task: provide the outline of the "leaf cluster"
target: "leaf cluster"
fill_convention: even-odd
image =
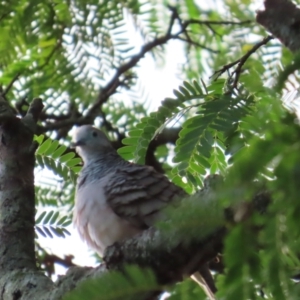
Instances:
[[[36,230],[41,236],[53,238],[53,234],[58,237],[66,237],[66,235],[70,235],[70,233],[65,227],[69,226],[71,224],[71,220],[66,215],[64,216],[60,216],[60,212],[51,210],[47,212],[43,211],[39,216],[38,215],[35,221],[36,226],[35,227]]]
[[[81,163],[81,159],[75,156],[74,151],[67,151],[67,147],[63,145],[60,145],[58,141],[48,138],[44,140],[44,136],[42,135],[34,139],[40,144],[36,151],[36,158],[38,165],[42,168],[46,167],[50,170],[56,175],[60,176],[66,181],[72,180],[75,181],[77,172],[78,173],[81,168],[79,165]]]

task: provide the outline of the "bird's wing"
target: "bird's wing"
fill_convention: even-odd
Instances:
[[[158,219],[162,219],[161,210],[170,202],[176,203],[176,199],[180,200],[186,195],[185,191],[171,182],[162,174],[158,173],[151,167],[132,164],[128,164],[128,166],[116,169],[110,179],[104,190],[107,202],[114,212],[119,216],[127,220],[133,225],[141,229],[145,229],[151,226]]]

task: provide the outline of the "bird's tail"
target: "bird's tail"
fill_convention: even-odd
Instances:
[[[199,285],[203,290],[210,300],[214,300],[216,299],[214,293],[209,286],[206,281],[200,273],[201,272],[195,272],[191,277],[195,282],[199,284]]]

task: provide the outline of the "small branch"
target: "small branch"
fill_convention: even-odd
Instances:
[[[44,106],[41,99],[39,98],[35,98],[30,105],[30,106],[26,114],[22,119],[22,123],[34,133],[36,133],[37,127],[37,123],[40,114],[43,109]]]
[[[30,106],[27,112],[26,116],[31,116],[36,123],[39,118],[39,114],[40,115],[44,107],[43,103],[41,98],[35,98],[30,105]]]
[[[16,80],[18,80],[18,79],[20,75],[20,73],[17,73],[5,89],[2,93],[1,93],[3,97],[5,97],[13,85]]]
[[[220,34],[214,29],[212,25],[208,24],[206,25],[212,32],[212,33],[220,37],[222,37],[222,35]]]
[[[173,37],[179,40],[183,41],[191,45],[196,46],[200,48],[204,49],[215,54],[219,53],[219,51],[214,50],[199,43],[195,41],[193,41],[190,39],[186,39],[179,37],[175,37],[175,36]]]
[[[234,66],[237,65],[237,66],[234,71],[230,74],[230,78],[232,78],[235,74],[234,82],[233,80],[232,88],[237,88],[238,81],[242,71],[242,68],[250,56],[254,53],[262,46],[266,44],[271,40],[274,38],[271,36],[267,36],[261,41],[257,43],[243,56],[239,59],[229,64],[225,65],[220,69],[214,72],[214,74],[209,78],[211,78],[216,75],[215,79],[213,80],[217,80],[225,71],[227,71]]]
[[[178,12],[176,8],[170,5],[167,5],[168,9],[172,12],[171,18],[169,24],[168,30],[167,31],[167,35],[171,35],[172,30],[174,23],[176,19],[180,19],[179,14],[178,16]]]
[[[151,141],[148,147],[145,158],[145,164],[154,167],[155,170],[160,173],[165,173],[165,171],[163,167],[162,168],[162,163],[159,162],[155,155],[155,150],[156,152],[157,147],[167,144],[171,144],[175,145],[175,143],[178,138],[179,131],[181,130],[181,126],[177,128],[166,128],[155,138]]]
[[[57,50],[61,47],[62,42],[61,38],[59,41],[58,39],[58,42],[47,57],[46,57],[45,61],[42,65],[37,68],[39,69],[43,69],[49,62]],[[63,34],[63,31],[62,32]]]
[[[9,11],[5,13],[0,16],[0,22],[7,16],[12,12],[10,11]]]
[[[76,266],[72,261],[74,257],[73,255],[68,255],[64,256],[64,258],[59,257],[56,255],[47,253],[43,258],[44,259],[40,262],[44,265],[48,276],[51,276],[55,274],[55,264],[58,264],[66,268],[68,268]]]
[[[78,125],[91,124],[93,123],[93,119],[92,118],[82,117],[72,117],[70,118],[65,120],[54,122],[49,122],[45,124],[47,125],[42,126],[38,126],[37,130],[37,134],[41,134],[47,132],[47,131],[51,131],[61,129],[68,126]]]
[[[151,51],[155,47],[163,45],[172,38],[172,36],[166,35],[159,38],[154,39],[153,41],[146,44],[142,47],[140,52],[132,57],[128,62],[121,66],[117,69],[115,74],[106,86],[100,92],[98,98],[89,110],[86,117],[91,117],[96,114],[96,112],[108,99],[111,95],[115,93],[121,82],[120,77],[129,70],[135,66],[136,66],[139,61],[143,58],[146,53]]]
[[[2,123],[6,121],[11,119],[15,119],[15,113],[13,109],[5,99],[5,98],[0,95],[0,123]]]
[[[107,120],[106,115],[101,109],[101,113],[100,114],[102,118],[102,123],[101,127],[104,127],[107,131],[115,133],[117,136],[117,140],[116,144],[120,145],[119,146],[118,148],[122,147],[122,139],[125,138],[125,135],[118,130],[118,128],[115,128],[112,123]]]
[[[274,39],[272,36],[267,36],[260,42],[254,45],[253,48],[248,51],[240,60],[237,66],[232,75],[235,74],[235,78],[233,84],[233,88],[236,88],[238,83],[239,78],[242,70],[243,65],[245,64],[247,60],[252,54],[256,52],[257,49],[266,44],[271,40]]]
[[[208,25],[243,25],[252,23],[254,21],[249,20],[241,21],[242,22],[228,21],[204,21],[192,19],[185,22],[189,25],[190,24]]]
[[[71,115],[70,113],[57,115],[53,114],[48,114],[44,112],[42,112],[40,116],[40,120],[45,121],[43,120],[48,120],[61,121],[69,119]]]

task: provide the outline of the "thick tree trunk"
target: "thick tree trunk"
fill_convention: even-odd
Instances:
[[[34,186],[34,149],[33,144],[34,120],[34,116],[30,113],[22,120],[16,117],[13,111],[5,100],[1,98],[0,105],[0,121],[1,125],[0,130],[0,296],[1,299],[37,299],[33,294],[37,287],[48,288],[52,286],[50,280],[37,271],[35,262],[34,239],[34,221],[35,209]],[[40,101],[36,100],[34,104],[42,108]]]

